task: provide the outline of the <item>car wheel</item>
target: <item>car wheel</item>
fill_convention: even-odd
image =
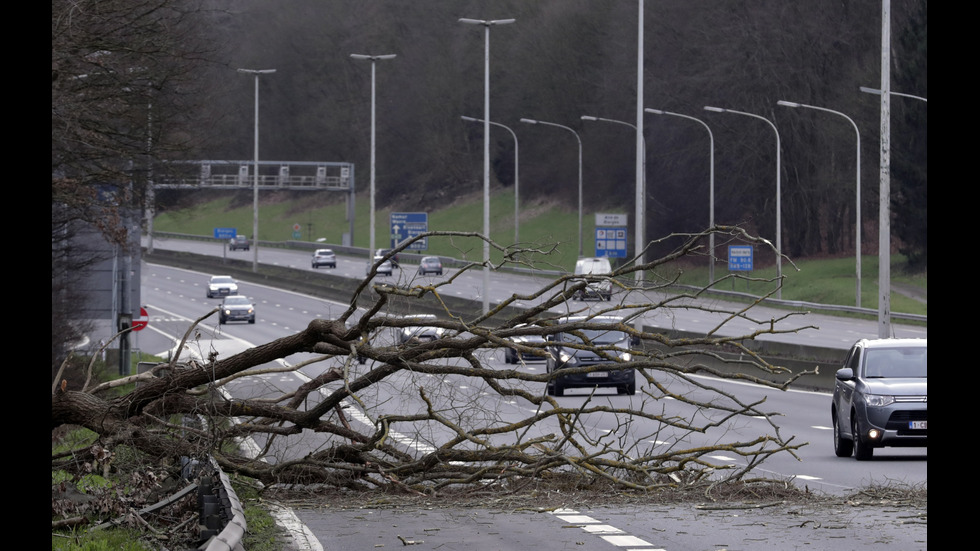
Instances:
[[[873,456],[873,449],[869,444],[865,442],[858,430],[857,420],[852,417],[852,431],[854,451],[855,458],[858,460],[870,460]]]
[[[840,428],[837,414],[834,412],[832,416],[833,418],[833,429],[834,447],[835,455],[838,457],[850,457],[853,452],[853,440],[845,439]]]
[[[557,378],[554,382],[554,396],[560,397],[564,396],[564,387]]]
[[[249,319],[248,323],[250,324],[254,324],[255,322],[255,318],[253,317]]]
[[[626,394],[631,395],[631,396],[636,394],[636,385],[635,383],[631,383],[627,385],[626,390]]]
[[[226,323],[226,321],[223,317],[219,317],[219,325],[222,325]]]

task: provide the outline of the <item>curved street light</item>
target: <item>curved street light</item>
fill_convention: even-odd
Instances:
[[[578,143],[578,227],[579,233],[578,254],[579,258],[583,256],[582,202],[583,198],[582,191],[582,147],[580,137],[576,131],[569,127],[554,123],[525,118],[521,118],[520,122],[531,124],[538,124],[556,127],[564,129],[574,134]]]
[[[888,91],[889,96],[890,95],[900,96],[904,97],[920,100],[924,102],[928,102],[926,98],[909,94],[901,93],[892,91]],[[868,93],[880,95],[884,92],[882,91],[883,90],[860,86],[860,91]]]
[[[253,273],[257,272],[258,256],[258,197],[259,175],[258,170],[259,148],[259,76],[263,74],[271,74],[276,72],[276,69],[255,70],[239,68],[237,72],[255,75],[254,135],[254,158],[253,181],[253,234],[251,246],[253,247]]]
[[[359,54],[350,54],[351,58],[358,60],[366,60],[371,62],[371,121],[370,144],[370,192],[369,245],[367,262],[369,269],[373,261],[373,257],[375,249],[376,213],[375,202],[375,161],[376,143],[375,138],[376,120],[375,116],[376,104],[375,98],[376,62],[380,60],[386,60],[395,58],[396,54],[373,55]]]
[[[709,136],[710,150],[710,169],[709,192],[709,227],[713,228],[715,224],[714,214],[714,145],[713,134],[709,126],[703,121],[694,117],[682,114],[664,111],[650,108],[645,108],[645,112],[654,114],[676,116],[694,121],[702,125],[707,131]],[[710,252],[709,257],[709,285],[714,283],[715,245],[715,235],[713,231],[709,234],[709,248]]]
[[[781,274],[781,258],[782,254],[781,241],[781,182],[780,177],[781,173],[780,160],[780,140],[778,131],[773,123],[764,117],[750,113],[728,109],[709,106],[703,108],[708,111],[723,113],[730,113],[744,115],[764,121],[772,128],[775,133],[776,139],[776,217],[776,255],[777,277],[779,284],[777,288],[777,299],[781,299],[781,291],[783,284]]]
[[[646,170],[645,166],[646,154],[645,138],[641,135],[641,158],[637,163],[637,167],[640,172],[638,179],[641,183],[642,189],[645,189],[646,177]],[[631,128],[638,133],[640,132],[637,126],[628,122],[605,118],[584,115],[580,117],[584,121],[599,121],[619,124],[627,126]],[[634,237],[634,253],[638,263],[642,264],[641,258],[644,247],[642,235],[637,231]],[[635,273],[635,281],[638,287],[642,284],[643,276],[643,270],[637,270]],[[642,220],[639,220],[636,224],[638,230],[642,227]],[[636,212],[642,212],[642,207],[638,207]],[[642,202],[642,194],[636,194],[640,199]]]
[[[489,288],[490,282],[489,269],[490,265],[489,252],[490,227],[489,222],[489,198],[490,178],[489,139],[490,133],[489,80],[490,76],[489,67],[490,30],[491,26],[515,23],[516,19],[490,20],[484,20],[461,18],[457,21],[466,24],[485,26],[484,81],[484,194],[483,230],[484,234],[483,253],[484,272],[483,277],[483,314],[487,314],[489,310]]]
[[[840,112],[825,108],[781,100],[776,103],[782,106],[797,108],[807,108],[832,113],[841,116],[848,120],[855,130],[857,143],[856,158],[856,273],[856,307],[861,308],[861,277],[862,273],[861,264],[861,165],[861,144],[859,131],[855,122],[848,116]]]
[[[514,191],[515,195],[515,231],[514,244],[519,243],[519,172],[518,141],[516,135],[512,129],[502,124],[490,121],[489,124],[503,128],[509,132],[513,137],[515,145],[514,163],[515,163],[514,175],[515,179]],[[483,119],[479,119],[465,116],[461,116],[461,120],[472,122],[484,122]]]

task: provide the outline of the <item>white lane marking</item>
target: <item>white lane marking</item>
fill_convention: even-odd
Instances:
[[[549,512],[553,515],[567,523],[583,529],[587,533],[597,535],[609,543],[618,547],[630,547],[629,551],[667,551],[661,548],[654,548],[652,544],[638,537],[627,534],[622,530],[610,525],[602,524],[597,520],[586,515],[582,515],[576,510],[562,508]]]

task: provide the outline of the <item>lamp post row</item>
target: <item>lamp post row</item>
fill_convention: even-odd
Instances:
[[[484,119],[462,116],[465,121],[484,123],[484,235],[489,240],[489,126],[494,125],[506,129],[513,137],[515,144],[515,242],[519,242],[519,165],[517,136],[511,128],[489,120],[489,28],[494,25],[514,23],[515,19],[495,20],[480,20],[460,18],[460,23],[484,25],[485,29],[485,56]],[[855,129],[857,146],[856,163],[856,306],[861,307],[861,262],[860,135],[856,123],[847,115],[827,108],[780,100],[778,105],[794,108],[806,108],[833,113],[846,118]],[[260,75],[275,73],[275,69],[256,70],[239,68],[238,72],[255,75],[253,199],[253,272],[257,272],[258,258],[258,222],[259,96],[258,81]],[[377,55],[351,54],[350,58],[372,62],[371,110],[370,195],[370,238],[369,265],[371,261],[370,253],[375,246],[375,63],[380,60],[394,59],[395,54]],[[775,133],[777,153],[776,200],[776,248],[777,278],[780,282],[776,298],[781,298],[781,172],[780,161],[781,153],[779,133],[774,124],[764,117],[750,113],[705,105],[707,111],[738,114],[759,119],[768,123]],[[583,229],[582,148],[580,135],[572,128],[559,124],[522,117],[520,122],[558,127],[574,133],[578,144],[578,206],[579,256],[583,255]],[[700,119],[686,115],[647,108],[643,112],[661,115],[672,115],[695,121],[705,127],[709,134],[710,146],[709,226],[714,228],[714,140],[710,127]],[[484,240],[484,313],[489,312],[489,243]],[[645,190],[645,140],[639,135],[642,157],[637,162],[643,173],[637,177],[637,188]],[[710,259],[709,270],[709,284],[714,281],[714,231],[709,236]],[[621,124],[632,127],[639,134],[639,128],[635,125],[618,120],[582,115],[582,121],[601,121]],[[895,95],[928,101],[923,97],[889,91],[888,95]],[[861,87],[862,92],[884,95],[883,90]],[[637,251],[643,250],[637,242]],[[636,212],[641,212],[639,204]]]

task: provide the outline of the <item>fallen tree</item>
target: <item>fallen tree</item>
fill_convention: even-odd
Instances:
[[[649,277],[637,285],[634,273],[661,274],[676,260],[705,253],[703,245],[710,231],[733,241],[771,248],[771,244],[732,227],[718,227],[699,234],[666,237],[682,241],[671,254],[644,264],[629,262],[607,275],[558,277],[529,296],[515,295],[481,315],[463,316],[448,307],[435,320],[392,314],[393,303],[438,298],[442,289],[465,271],[484,268],[474,262],[441,282],[402,286],[376,283],[371,272],[352,295],[348,308],[334,320],[312,320],[304,330],[224,358],[214,354],[197,358],[175,357],[145,373],[96,385],[89,380],[74,391],[60,373],[53,382],[52,429],[77,425],[95,433],[99,443],[53,455],[53,468],[71,470],[100,462],[96,455],[125,445],[176,464],[180,458],[214,458],[224,471],[250,476],[266,484],[309,484],[427,494],[462,485],[508,484],[553,478],[586,482],[599,480],[623,488],[646,490],[686,483],[739,480],[775,453],[791,453],[802,445],[784,437],[762,402],[746,402],[697,375],[744,380],[782,390],[804,375],[767,362],[743,344],[760,336],[810,329],[788,323],[794,312],[781,319],[752,320],[750,304],[728,310],[697,305],[693,300],[704,290],[679,295],[658,292],[670,282]],[[549,382],[568,373],[605,372],[634,368],[638,395],[616,402],[592,392],[573,402],[557,399],[544,391]],[[504,370],[489,362],[490,355],[506,348],[544,357],[554,353],[554,336],[560,332],[580,334],[576,349],[605,358],[597,364],[556,372],[526,369],[521,363]],[[701,338],[673,338],[635,323],[641,316],[677,308],[700,308],[720,319],[717,327]],[[328,366],[321,374],[292,391],[273,392],[260,396],[237,397],[226,391],[233,383],[275,371],[293,371],[312,364]],[[696,435],[721,432],[734,420],[747,417],[767,419],[770,430],[749,438],[699,440]],[[577,290],[599,279],[609,279],[617,288],[614,300],[591,307],[571,301]],[[401,341],[393,335],[425,325],[438,328],[439,339]],[[722,336],[718,329],[735,319],[750,320],[756,329],[736,336]],[[506,263],[523,263],[544,251],[501,247]],[[613,330],[630,335],[630,345],[602,343],[586,335]],[[733,468],[711,461],[709,454],[722,450],[744,457],[744,466]],[[431,232],[417,238],[482,239],[477,233]],[[301,353],[314,356],[293,365],[269,367],[270,363]],[[192,337],[214,309],[189,326],[179,349]],[[238,442],[261,442],[259,452],[246,453]],[[135,381],[135,389],[119,396],[109,390]],[[571,326],[566,318],[571,314],[586,314]],[[643,443],[655,438],[670,444],[658,447]],[[453,386],[440,384],[444,378],[462,382]],[[533,306],[510,309],[516,302]]]

